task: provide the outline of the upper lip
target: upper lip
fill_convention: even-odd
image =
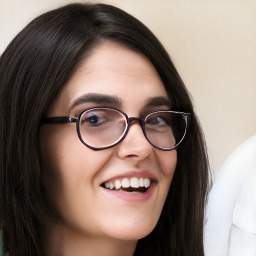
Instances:
[[[148,178],[153,181],[157,181],[157,176],[150,171],[146,170],[139,170],[137,171],[133,171],[123,172],[117,175],[113,176],[110,177],[104,180],[101,184],[102,184],[110,180],[126,178],[130,178],[134,177],[141,178]]]

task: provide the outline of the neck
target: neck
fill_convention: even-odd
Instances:
[[[132,256],[134,253],[136,247],[137,241],[126,241],[113,238],[105,236],[89,236],[83,233],[77,231],[73,231],[62,226],[63,225],[58,225],[42,225],[43,229],[41,233],[42,249],[43,255],[62,256],[68,256],[72,255],[83,256],[92,256],[90,255],[99,256]]]

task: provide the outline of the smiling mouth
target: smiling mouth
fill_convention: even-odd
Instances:
[[[127,178],[117,179],[103,183],[101,186],[106,189],[113,190],[129,192],[143,193],[146,192],[149,187],[150,187],[151,181],[149,178],[141,178],[133,177],[131,178]]]

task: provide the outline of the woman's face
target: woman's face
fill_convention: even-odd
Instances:
[[[98,151],[94,151],[82,144],[77,135],[75,123],[59,124],[45,124],[41,126],[40,135],[41,150],[43,166],[44,181],[48,196],[59,214],[64,228],[70,235],[76,233],[89,238],[106,238],[126,240],[137,240],[149,234],[155,226],[158,220],[166,198],[176,166],[177,156],[176,151],[163,151],[153,148],[146,139],[139,123],[135,121],[131,126],[127,135],[123,141],[111,148]],[[159,97],[169,99],[164,86],[155,68],[146,57],[129,49],[114,43],[106,42],[96,48],[92,54],[85,60],[57,97],[47,112],[47,117],[64,116],[76,117],[83,110],[93,107],[110,107],[122,110],[132,117],[138,117],[155,110],[170,109],[164,100],[159,101]],[[144,178],[145,183],[150,179],[150,186],[145,193],[129,192],[105,188],[103,184],[129,180],[133,177],[138,178]],[[105,96],[104,102],[99,99]]]

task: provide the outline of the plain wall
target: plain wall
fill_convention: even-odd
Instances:
[[[212,172],[217,173],[220,167],[228,155],[242,142],[256,133],[256,32],[255,28],[256,22],[256,0],[250,0],[157,0],[111,0],[99,2],[109,3],[124,9],[141,20],[157,35],[169,52],[173,61],[192,95],[196,109],[204,130],[208,147]],[[55,7],[72,2],[68,0],[0,0],[0,52],[2,53],[9,42],[31,19],[43,12]]]

